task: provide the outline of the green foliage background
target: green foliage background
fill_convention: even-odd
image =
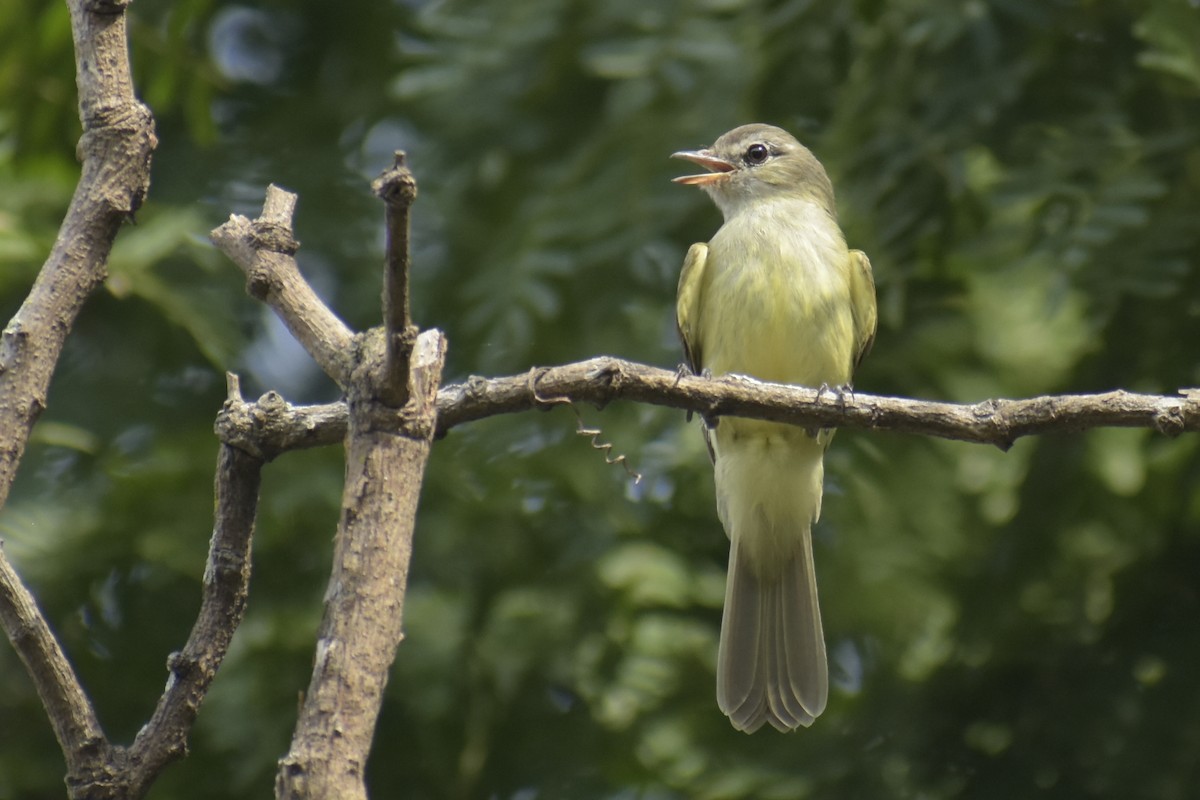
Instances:
[[[150,200],[114,250],[107,288],[90,303],[71,340],[0,528],[7,552],[37,593],[115,739],[130,741],[162,688],[166,655],[183,643],[195,611],[211,518],[212,424],[228,368],[297,402],[332,399],[336,391],[243,291],[237,270],[212,251],[205,234],[231,212],[254,214],[270,181],[300,193],[301,264],[326,299],[355,327],[377,321],[382,211],[366,184],[404,147],[417,174],[415,316],[449,333],[451,381],[610,354],[670,367],[679,361],[672,324],[673,285],[687,244],[709,237],[720,221],[702,194],[668,183],[679,168],[665,157],[749,120],[780,123],[808,142],[832,173],[849,239],[873,258],[882,313],[877,345],[856,380],[863,391],[962,401],[1119,388],[1166,393],[1200,382],[1200,7],[1188,0],[607,0],[252,2],[137,0],[130,21],[136,82],[158,119],[160,139]],[[699,434],[676,412],[622,405],[583,413],[647,478],[639,487],[588,447],[563,408],[458,428],[436,445],[422,501],[405,628],[368,774],[375,798],[620,798],[1188,798],[1200,783],[1200,476],[1199,439],[1116,430],[1022,441],[1009,452],[894,435],[842,432],[831,453],[816,555],[835,685],[828,712],[807,732],[743,736],[715,708],[713,674],[726,549]],[[192,756],[163,775],[152,798],[266,797],[306,685],[341,484],[339,451],[282,457],[265,474],[250,610],[191,737]],[[0,20],[0,310],[12,314],[48,250],[77,175],[72,57],[65,4],[19,0]],[[62,761],[20,662],[0,646],[0,798],[61,797]]]

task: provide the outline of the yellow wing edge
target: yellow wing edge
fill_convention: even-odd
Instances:
[[[852,308],[852,314],[856,339],[854,366],[857,367],[869,352],[874,342],[878,323],[876,292],[872,269],[869,258],[862,250],[850,250],[850,289]]]
[[[700,374],[702,367],[701,344],[698,339],[700,326],[699,319],[703,279],[709,247],[704,243],[695,243],[689,248],[681,270],[677,292],[676,315],[677,326],[683,347],[687,365],[691,368],[694,374]]]

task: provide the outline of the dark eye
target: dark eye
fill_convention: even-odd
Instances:
[[[770,151],[766,145],[761,143],[754,143],[748,147],[745,153],[745,162],[749,165],[755,166],[764,163],[770,155]]]

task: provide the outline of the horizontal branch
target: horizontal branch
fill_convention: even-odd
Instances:
[[[1103,427],[1149,428],[1169,436],[1200,431],[1200,389],[1181,390],[1179,396],[1142,395],[1120,390],[1097,394],[1045,396],[1021,400],[993,399],[971,404],[938,402],[772,384],[738,376],[705,379],[607,356],[557,367],[536,368],[522,375],[488,379],[475,377],[440,389],[437,400],[439,433],[474,420],[549,406],[548,400],[561,398],[603,406],[614,400],[634,401],[698,412],[706,417],[735,416],[762,419],[809,427],[857,428],[915,434],[1008,448],[1020,437],[1055,432],[1074,432]],[[287,450],[336,443],[345,436],[347,413],[344,403],[307,407],[292,407],[272,392],[257,402],[223,410],[216,425],[220,439],[269,458]],[[401,419],[377,420],[381,426],[399,426]]]
[[[221,442],[236,447],[268,462],[286,451],[338,444],[344,440],[348,422],[348,411],[346,402],[307,406],[294,406],[286,402],[276,391],[265,393],[257,402],[248,403],[240,399],[226,401],[214,425],[216,435]],[[231,380],[237,377],[229,374]]]

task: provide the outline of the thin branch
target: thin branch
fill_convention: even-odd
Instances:
[[[111,779],[110,765],[112,752],[91,704],[71,666],[31,595],[21,582],[4,553],[0,548],[0,620],[34,684],[67,762],[67,781],[69,786],[90,785]]]
[[[545,398],[558,397],[603,406],[614,400],[635,401],[693,411],[712,417],[738,416],[776,421],[797,425],[882,430],[1007,447],[1023,436],[1107,427],[1143,427],[1171,436],[1200,430],[1200,390],[1181,390],[1179,397],[1137,394],[1120,390],[1097,394],[1046,396],[1020,400],[995,399],[969,404],[938,402],[772,384],[734,376],[709,380],[606,356],[557,367],[539,368],[525,374],[489,379],[475,377],[443,387],[438,394],[438,433],[475,420],[544,407]],[[223,441],[255,442],[274,455],[287,449],[336,443],[345,433],[347,414],[345,403],[311,407],[294,407],[276,400],[266,406],[251,404],[236,415],[223,413],[217,427]],[[380,426],[397,426],[397,416],[378,420]]]
[[[536,369],[530,374],[448,386],[439,397],[439,422],[445,428],[495,414],[529,409],[537,405],[533,387],[540,397],[561,396],[602,405],[617,398],[695,411],[708,417],[737,416],[784,422],[797,425],[882,430],[936,437],[1008,448],[1020,437],[1055,432],[1074,432],[1099,427],[1146,427],[1167,435],[1200,431],[1200,392],[1188,389],[1176,397],[1136,394],[1120,390],[1100,394],[1047,396],[1028,399],[993,399],[971,404],[948,403],[771,384],[736,375],[713,379],[691,376],[618,359],[602,357],[554,368]]]
[[[211,241],[246,274],[248,294],[267,303],[326,374],[345,389],[350,379],[353,335],[343,322],[324,304],[300,273],[294,257],[299,245],[293,234],[292,220],[297,196],[273,185],[268,187],[262,215],[253,221],[239,215],[232,215],[228,221],[211,232]]]
[[[215,478],[216,509],[214,525],[204,577],[201,608],[184,648],[167,659],[170,677],[152,718],[139,732],[129,751],[131,797],[141,797],[165,766],[187,754],[187,738],[202,701],[225,656],[233,636],[244,615],[248,596],[251,566],[250,555],[264,460],[227,444],[220,445]],[[230,395],[237,395],[236,382],[231,381]]]
[[[411,319],[409,286],[411,257],[410,252],[410,210],[417,194],[417,185],[413,175],[406,165],[406,154],[402,151],[395,151],[393,166],[372,183],[373,192],[386,204],[387,251],[383,293],[383,320],[386,337],[386,369],[383,377],[382,398],[386,404],[397,408],[403,406],[408,396],[409,357],[418,332]]]
[[[73,0],[70,5],[83,133],[78,146],[83,172],[53,247],[26,299],[0,336],[0,507],[4,504],[34,423],[46,405],[49,382],[66,338],[85,300],[106,278],[106,260],[121,224],[140,207],[149,185],[150,156],[157,143],[152,113],[133,96],[125,37],[125,17],[119,4]]]

